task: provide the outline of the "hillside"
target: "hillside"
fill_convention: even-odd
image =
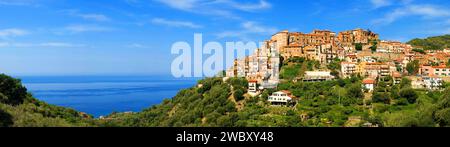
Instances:
[[[221,78],[207,78],[198,82],[198,85],[191,88],[182,90],[174,98],[165,100],[160,104],[149,108],[141,112],[135,113],[114,113],[103,119],[94,119],[90,116],[71,109],[50,105],[33,98],[21,84],[20,80],[15,79],[5,75],[0,75],[0,127],[77,127],[84,126],[115,127],[340,127],[344,126],[351,127],[371,126],[392,127],[407,127],[418,126],[427,127],[450,126],[450,87],[441,92],[437,91],[415,90],[411,89],[411,82],[405,78],[399,85],[392,85],[392,80],[386,79],[379,83],[372,95],[364,94],[361,90],[361,77],[354,77],[331,81],[307,83],[303,82],[294,82],[284,79],[277,89],[268,89],[263,92],[260,97],[251,97],[246,94],[247,80],[240,78],[232,78],[225,81]],[[290,107],[272,107],[267,101],[269,94],[280,90],[289,90],[298,100],[297,105]],[[309,68],[315,68],[311,61],[304,60],[288,61],[282,68],[284,77],[291,79],[291,75],[298,75]],[[305,66],[299,70],[291,67],[300,67]]]
[[[60,127],[83,126],[92,126],[93,124],[92,117],[81,113],[71,109],[50,105],[33,98],[31,94],[27,93],[27,89],[21,84],[20,80],[18,80],[3,74],[0,74],[0,127]]]
[[[444,36],[439,36],[431,37],[424,39],[414,39],[406,43],[413,45],[415,47],[422,48],[426,50],[438,50],[448,48],[450,48],[450,35],[442,35]]]
[[[418,126],[427,127],[450,126],[450,89],[440,92],[430,92],[423,90],[411,90],[411,82],[405,78],[401,84],[392,86],[392,80],[387,79],[378,84],[373,95],[366,95],[361,90],[361,78],[355,77],[346,79],[340,79],[332,81],[309,83],[299,82],[295,83],[285,79],[276,89],[265,90],[260,97],[250,97],[244,94],[247,83],[245,79],[232,79],[224,82],[221,78],[210,78],[200,81],[198,86],[180,91],[173,99],[167,99],[161,104],[135,114],[129,114],[119,113],[110,115],[107,119],[102,120],[101,126],[126,126],[149,127],[264,127],[340,127],[344,126],[351,127],[371,126],[390,127],[409,127]],[[269,94],[279,90],[290,90],[295,97],[299,98],[298,104],[293,107],[272,107],[266,101]],[[293,78],[289,75],[297,75],[303,71],[291,67],[298,67],[310,62],[301,60],[285,64],[282,70],[287,78]],[[243,109],[236,109],[237,104],[243,104]],[[244,99],[234,99],[240,96]]]

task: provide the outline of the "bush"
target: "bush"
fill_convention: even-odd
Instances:
[[[408,102],[412,104],[415,103],[418,97],[418,95],[413,89],[409,88],[405,89],[402,89],[399,94],[401,94],[399,95],[403,98],[406,98]]]
[[[377,92],[376,94],[375,92],[372,98],[372,101],[376,103],[381,103],[390,104],[390,98],[388,94],[387,93]]]
[[[396,105],[405,106],[403,105],[408,105],[409,103],[407,99],[406,98],[402,98],[398,100],[397,99]]]
[[[407,64],[406,69],[410,75],[417,74],[419,70],[420,66],[420,64],[418,60],[415,60]]]
[[[0,127],[7,127],[12,126],[14,122],[13,121],[12,115],[0,109]]]
[[[13,78],[4,74],[0,74],[0,103],[2,103],[14,105],[18,105],[23,103],[27,97],[27,89],[23,86],[22,85],[20,80],[16,79]]]
[[[301,63],[305,62],[306,59],[303,57],[292,57],[294,58],[290,58],[289,57],[288,62],[295,63]]]
[[[356,43],[358,44],[355,44],[355,49],[358,51],[362,51],[363,47],[364,46],[360,43]]]
[[[240,88],[239,88],[234,91],[234,95],[233,95],[236,101],[240,101],[244,99],[245,98],[244,95],[244,90]]]
[[[361,84],[355,83],[357,84],[353,84],[347,89],[348,93],[347,93],[349,98],[363,98],[364,96],[364,92],[363,94]]]

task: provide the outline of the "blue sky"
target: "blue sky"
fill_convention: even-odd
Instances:
[[[204,41],[261,41],[268,38],[277,31],[287,29],[291,31],[310,32],[314,29],[327,29],[337,32],[357,28],[370,29],[380,34],[381,39],[407,41],[413,38],[446,34],[450,34],[450,1],[446,0],[297,0],[250,0],[246,1],[236,0],[81,0],[0,0],[0,72],[15,75],[153,75],[170,74],[170,68],[171,62],[176,56],[170,54],[171,45],[178,41],[185,41],[192,42],[194,33],[203,33]]]

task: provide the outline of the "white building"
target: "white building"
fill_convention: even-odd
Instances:
[[[350,77],[351,75],[356,73],[356,63],[348,62],[342,62],[341,65],[341,73],[344,78]]]
[[[335,77],[331,75],[331,72],[329,71],[306,71],[303,79],[304,82],[313,82],[324,81],[333,80]]]
[[[369,91],[369,92],[373,92],[375,87],[376,81],[370,78],[366,78],[368,79],[364,79],[362,83],[363,83],[363,87]]]
[[[363,60],[362,62],[375,63],[377,62],[376,58],[375,60],[374,57],[370,56],[365,56],[364,55]]]
[[[259,95],[258,85],[258,81],[256,80],[249,80],[248,83],[248,94],[251,96],[255,96]]]
[[[276,92],[272,94],[272,95],[268,97],[268,101],[273,105],[287,105],[292,101],[292,97],[291,97],[289,92],[285,91],[278,91],[280,92]]]
[[[430,90],[437,90],[441,89],[443,83],[444,83],[442,78],[434,77],[425,77],[424,76],[423,81],[425,88],[426,88]]]

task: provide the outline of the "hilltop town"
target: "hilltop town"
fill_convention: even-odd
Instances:
[[[416,39],[406,43],[381,40],[378,34],[368,30],[357,29],[338,33],[316,30],[309,34],[284,31],[277,33],[252,55],[235,61],[235,65],[226,71],[226,77],[213,77],[200,80],[196,86],[182,90],[175,96],[140,112],[114,113],[96,120],[87,114],[70,109],[49,105],[32,97],[17,79],[4,75],[0,76],[4,88],[0,92],[0,114],[5,118],[0,121],[0,126],[64,126],[139,127],[415,127],[439,127],[450,126],[450,84],[446,83],[450,78],[449,57],[450,35],[438,36],[425,39]]]
[[[289,79],[295,82],[299,80],[306,82],[310,82],[325,81],[340,78],[349,78],[352,76],[358,76],[363,78],[363,90],[369,93],[373,91],[378,82],[387,78],[392,79],[393,84],[400,84],[403,77],[410,79],[413,88],[420,89],[438,90],[442,88],[442,83],[450,81],[450,67],[447,65],[450,58],[450,49],[444,48],[437,50],[427,50],[397,41],[381,40],[379,35],[369,30],[359,29],[355,29],[337,33],[327,30],[315,30],[309,33],[282,31],[272,35],[270,40],[265,41],[265,46],[256,50],[254,54],[235,61],[235,65],[226,71],[226,77],[244,77],[251,83],[249,87],[249,93],[254,96],[259,94],[263,89],[274,88],[281,82],[286,79],[280,78],[275,69],[280,68],[281,63],[294,59],[298,59],[314,61],[318,63],[318,67],[310,71],[304,71],[301,75],[296,75],[295,79]],[[338,64],[337,69],[332,69],[328,68],[330,64]]]

